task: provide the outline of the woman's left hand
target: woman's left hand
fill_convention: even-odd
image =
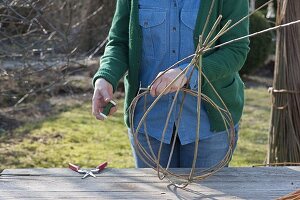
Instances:
[[[156,81],[154,83],[150,89],[150,93],[152,97],[157,96],[163,93],[164,89],[183,71],[179,68],[174,68],[176,69],[171,69],[164,74],[160,77],[159,77],[162,73],[164,72],[160,72],[157,76],[158,77]],[[166,94],[174,92],[183,87],[187,82],[187,78],[183,73],[172,85],[169,89],[164,92],[164,94]]]

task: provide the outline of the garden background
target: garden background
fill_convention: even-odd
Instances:
[[[122,80],[115,95],[119,108],[117,113],[104,122],[96,121],[91,113],[91,101],[93,90],[91,83],[91,79],[99,65],[99,58],[103,52],[115,5],[115,1],[103,0],[80,0],[76,1],[68,0],[28,0],[24,1],[10,0],[1,0],[0,5],[0,152],[0,170],[7,168],[67,167],[69,162],[73,162],[85,167],[93,167],[104,161],[108,161],[110,167],[124,168],[134,167],[126,129],[123,122],[123,105],[124,89]],[[230,166],[250,166],[264,164],[267,156],[269,128],[270,124],[271,96],[268,92],[268,88],[272,86],[274,65],[275,39],[275,31],[251,39],[251,50],[246,64],[241,74],[246,87],[246,104],[241,122],[238,145]],[[272,8],[266,8],[251,17],[250,32],[262,30],[274,25],[274,17],[272,13]],[[256,1],[256,8],[267,1]]]

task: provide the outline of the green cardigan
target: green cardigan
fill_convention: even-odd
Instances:
[[[139,86],[139,69],[141,57],[141,46],[142,38],[141,29],[139,25],[138,0],[117,0],[116,9],[109,35],[109,40],[104,54],[101,58],[100,67],[93,79],[93,83],[99,78],[103,78],[112,84],[114,91],[120,79],[127,73],[124,80],[126,93],[124,106],[125,112],[125,124],[129,126],[128,108],[133,99],[137,94]],[[245,39],[206,53],[203,58],[203,72],[213,84],[217,92],[222,98],[229,110],[231,114],[235,124],[239,122],[242,114],[244,103],[244,85],[239,76],[238,72],[244,64],[249,48],[249,39]],[[237,21],[248,14],[248,0],[216,0],[214,8],[211,15],[211,19],[208,24],[206,35],[213,25],[215,21],[220,14],[224,17],[216,32],[229,20],[233,20],[233,23]],[[196,47],[199,35],[202,31],[212,0],[201,0],[201,5],[198,14],[197,21],[194,33],[194,42]],[[247,35],[249,31],[249,20],[245,21],[224,35],[217,41],[215,45],[223,43],[232,39]],[[210,104],[205,103],[205,105],[211,126],[211,130],[216,132],[225,130],[224,123],[218,111],[213,108]],[[202,92],[209,97],[220,106],[223,107],[219,100],[208,84],[202,83]]]

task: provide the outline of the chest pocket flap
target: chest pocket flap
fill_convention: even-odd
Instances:
[[[143,28],[148,28],[160,25],[161,24],[165,21],[166,17],[166,12],[162,11],[154,11],[150,9],[139,9],[139,22],[140,26],[145,27]]]
[[[196,22],[197,16],[197,11],[195,10],[182,10],[181,13],[181,20],[183,24],[193,30],[195,29]]]
[[[141,27],[142,31],[142,54],[143,58],[148,58],[160,60],[166,49],[166,13],[167,12],[158,10],[150,9],[139,9],[139,23]],[[142,61],[147,62],[147,60],[145,59]]]

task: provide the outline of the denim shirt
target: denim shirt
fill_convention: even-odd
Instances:
[[[139,0],[139,21],[142,31],[142,60],[139,75],[142,88],[148,87],[155,78],[158,73],[166,69],[177,61],[194,53],[195,49],[193,39],[193,34],[201,0]],[[174,98],[174,92],[163,96],[149,113],[146,119],[146,127],[142,126],[139,132],[144,133],[147,129],[147,133],[151,136],[166,143],[170,143],[172,137],[174,124],[178,118],[178,113],[180,109],[183,93],[179,94],[171,115],[170,120],[167,126],[165,137],[161,138],[164,129],[167,116]],[[178,129],[178,136],[182,145],[195,142],[197,127],[197,98],[190,95],[186,95],[183,107],[181,118]],[[148,94],[146,98],[141,98],[137,105],[135,113],[134,124],[136,129],[142,117],[146,108],[148,108],[155,99]],[[200,139],[208,138],[216,133],[210,132],[210,123],[205,108],[202,103],[201,111]],[[197,90],[197,70],[192,76],[190,83],[191,89]],[[188,65],[189,61],[177,66],[183,69]]]

